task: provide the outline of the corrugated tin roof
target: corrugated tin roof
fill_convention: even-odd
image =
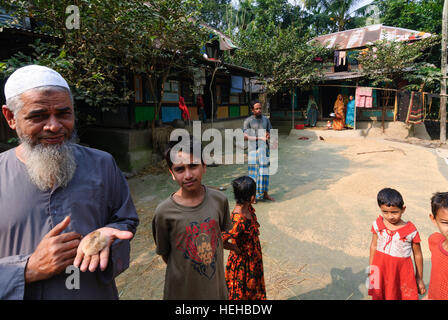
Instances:
[[[224,66],[228,68],[230,70],[239,71],[246,74],[246,75],[255,76],[259,74],[253,70],[240,66],[228,63],[224,63]]]
[[[230,38],[220,31],[215,28],[212,27],[205,23],[200,23],[200,25],[204,27],[219,36],[219,42],[220,50],[226,51],[225,50],[239,49],[238,48],[236,45],[234,45]]]
[[[327,73],[324,75],[324,79],[327,80],[339,80],[350,79],[361,78],[363,75],[359,72],[350,72],[346,71],[348,72],[339,72]]]
[[[38,36],[42,36],[55,38],[62,39],[62,36],[49,34],[50,33],[44,33],[39,31],[31,30],[25,28],[14,26],[1,26],[0,24],[0,32],[4,32],[9,30],[31,35]]]
[[[28,17],[20,20],[8,14],[2,12],[1,7],[0,10],[0,26],[8,27],[17,29],[30,31],[31,29],[31,25],[30,20]]]
[[[340,50],[344,50],[364,47],[371,44],[376,41],[381,40],[409,41],[423,39],[431,36],[431,34],[414,30],[385,26],[381,24],[377,24],[364,27],[339,32],[325,35],[313,38],[310,42],[316,41],[329,48],[336,48]]]
[[[9,30],[22,32],[26,34],[35,35],[40,35],[57,38],[61,38],[62,37],[34,30],[31,26],[30,18],[26,17],[20,20],[17,19],[8,14],[4,13],[0,10],[0,32],[3,32]]]

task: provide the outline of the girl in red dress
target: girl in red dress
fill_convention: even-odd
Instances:
[[[243,176],[232,181],[233,190],[235,195],[236,205],[231,215],[233,223],[233,229],[223,233],[223,238],[224,248],[230,250],[225,274],[228,291],[229,300],[266,300],[264,277],[261,247],[259,239],[259,224],[252,204],[255,200],[256,190],[256,184],[254,180],[247,176]]]
[[[406,208],[401,195],[398,191],[388,188],[384,188],[378,194],[377,199],[382,215],[378,217],[372,226],[371,230],[373,234],[370,250],[370,258],[369,287],[368,294],[371,295],[373,300],[417,300],[419,293],[424,294],[426,290],[423,280],[423,259],[420,244],[420,238],[417,229],[410,221],[406,222],[400,219]],[[411,255],[414,254],[415,268],[415,276]]]

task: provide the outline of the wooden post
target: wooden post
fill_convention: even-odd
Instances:
[[[398,106],[398,91],[396,91],[395,94],[394,110],[394,122],[395,122],[397,118]]]
[[[356,82],[356,86],[354,98],[355,103],[354,114],[354,130],[356,130],[357,113],[356,100],[356,92],[358,87],[359,81],[359,79],[357,79]]]
[[[385,113],[386,111],[385,104],[383,101],[382,112],[382,130],[383,134],[385,130]],[[378,98],[377,101],[379,100]],[[387,100],[388,102],[388,99]]]
[[[291,94],[292,100],[291,98],[292,102],[291,100],[292,116],[292,129],[294,129],[294,90],[295,89],[291,88]]]
[[[423,113],[423,122],[424,124],[424,120],[426,119],[426,113],[425,98],[425,92],[422,91],[422,97]]]
[[[446,77],[447,55],[447,29],[448,7],[448,0],[445,0],[443,8],[442,27],[442,36],[441,45],[442,49],[441,58],[441,70],[442,76],[440,94],[441,92],[440,103],[440,140],[442,144],[446,143],[446,117],[447,119],[446,110]]]

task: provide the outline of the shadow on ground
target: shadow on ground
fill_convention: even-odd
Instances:
[[[331,283],[322,289],[317,289],[288,299],[290,300],[359,300],[365,297],[359,289],[360,285],[364,284],[366,279],[366,275],[365,271],[361,271],[355,274],[350,266],[343,269],[332,268],[330,272],[331,276]]]

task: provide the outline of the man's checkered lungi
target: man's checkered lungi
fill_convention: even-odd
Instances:
[[[266,144],[262,143],[254,150],[249,149],[248,154],[248,174],[256,183],[256,199],[263,199],[264,192],[268,192],[269,182],[269,150],[266,146]]]

